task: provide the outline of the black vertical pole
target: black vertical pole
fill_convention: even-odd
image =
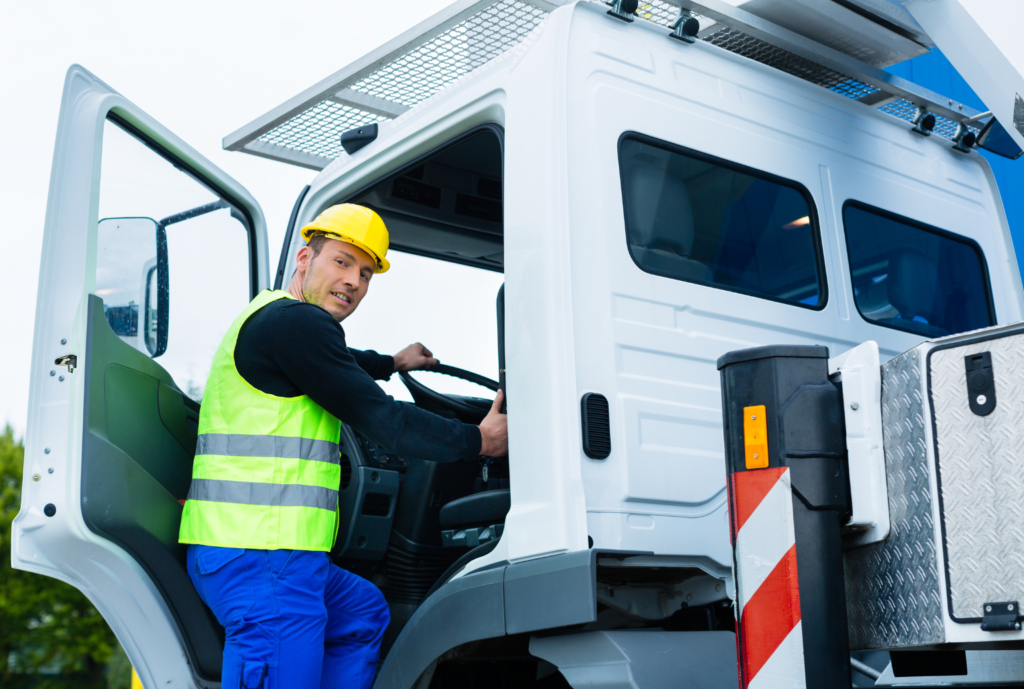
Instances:
[[[718,367],[721,373],[726,461],[730,487],[734,485],[733,474],[754,470],[744,439],[744,410],[760,405],[765,407],[768,459],[766,469],[789,467],[792,487],[793,513],[806,684],[809,689],[831,689],[851,686],[849,643],[840,529],[850,510],[842,389],[828,378],[828,348],[819,346],[769,346],[731,352],[718,359]],[[741,658],[746,645],[758,640],[745,639],[739,638]],[[743,687],[753,678],[743,677]]]

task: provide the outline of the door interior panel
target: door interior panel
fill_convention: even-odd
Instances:
[[[190,449],[185,448],[187,429],[177,434],[170,431],[169,425],[184,427],[189,414],[198,418],[198,405],[189,400],[195,409],[185,405],[183,395],[155,378],[118,364],[109,364],[104,373],[104,397],[108,440],[131,457],[178,500],[184,499],[188,492],[191,476],[180,469],[185,466],[191,468],[197,440],[192,436]],[[173,418],[170,424],[164,422],[164,415]]]
[[[220,678],[224,632],[196,592],[185,568],[186,546],[177,543],[182,507],[190,483],[198,426],[199,406],[176,388],[169,374],[158,364],[121,340],[107,324],[101,298],[90,294],[86,383],[85,430],[83,442],[81,499],[83,520],[92,531],[120,546],[140,564],[159,589],[178,624],[192,666],[201,678],[214,681]]]

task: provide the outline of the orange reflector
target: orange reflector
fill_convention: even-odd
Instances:
[[[745,464],[747,469],[762,469],[769,467],[768,456],[768,446],[765,405],[744,407],[744,430]]]

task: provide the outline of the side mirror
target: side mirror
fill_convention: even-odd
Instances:
[[[95,293],[103,299],[106,318],[112,330],[125,342],[155,358],[164,353],[167,347],[169,323],[169,275],[166,231],[164,225],[150,218],[104,218],[98,225],[96,277]]]
[[[992,116],[977,135],[977,146],[1001,156],[1014,160],[1020,157],[1024,152],[996,119]]]

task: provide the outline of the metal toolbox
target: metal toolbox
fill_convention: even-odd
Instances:
[[[1024,325],[1016,323],[927,342],[881,365],[881,415],[891,531],[885,540],[845,551],[844,557],[851,647],[855,649],[904,648],[956,643],[986,643],[1023,640],[1018,605],[1024,602],[1024,367]]]

